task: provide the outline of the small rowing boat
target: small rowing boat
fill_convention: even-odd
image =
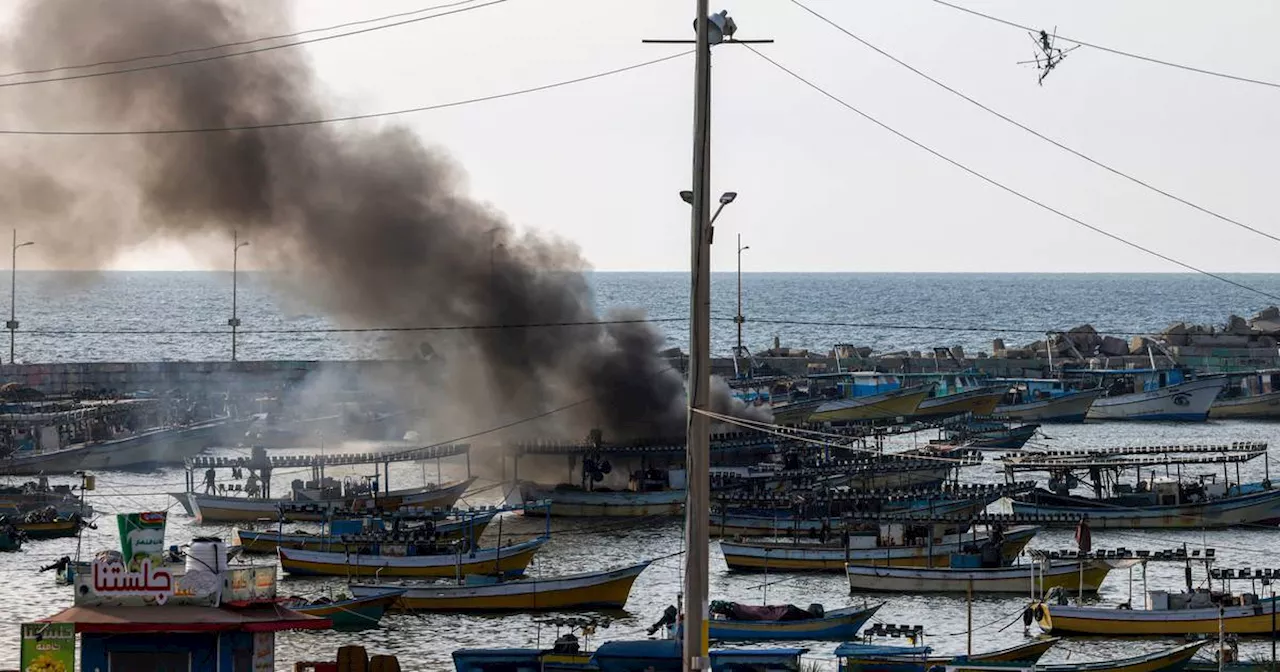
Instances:
[[[309,601],[302,598],[291,598],[284,601],[284,606],[297,612],[329,619],[332,623],[333,629],[358,629],[376,627],[387,609],[406,591],[402,589],[384,588],[376,593],[337,600],[315,600]]]
[[[647,561],[632,566],[613,570],[545,578],[528,578],[512,581],[486,581],[478,577],[468,577],[463,585],[438,584],[399,586],[404,592],[393,606],[399,610],[433,612],[519,612],[592,608],[621,609],[627,601],[634,581],[651,564]],[[387,588],[386,584],[353,584],[350,588],[355,596],[371,595]]]
[[[985,543],[990,537],[986,534],[965,533],[945,535],[934,539],[933,543],[919,543],[892,545],[878,545],[876,537],[870,537],[871,547],[849,547],[838,544],[804,543],[754,542],[721,540],[720,546],[727,566],[734,570],[765,571],[844,571],[848,564],[905,567],[949,566],[951,554],[962,551],[966,546]],[[1005,531],[1000,553],[1005,561],[1013,561],[1040,528],[1035,526],[1018,526]]]
[[[1075,593],[1082,587],[1085,592],[1096,592],[1113,567],[1109,562],[1100,560],[1087,560],[1082,569],[1079,561],[1055,561],[1043,567],[1036,562],[1018,566],[982,568],[941,567],[937,568],[866,566],[849,564],[846,569],[851,590],[857,592],[932,593],[942,592],[963,593],[970,590],[974,593],[990,593],[1029,594],[1035,588],[1034,594],[1043,594],[1056,586]]]
[[[1004,664],[1017,663],[1033,665],[1061,638],[1049,637],[1039,639],[1009,648],[966,656],[932,656],[933,649],[926,646],[900,646],[853,643],[845,643],[836,648],[834,655],[839,658],[842,672],[922,672],[962,660],[972,664]]]
[[[523,574],[535,554],[550,538],[543,536],[531,540],[499,547],[475,549],[469,552],[457,551],[439,552],[435,549],[419,549],[409,545],[382,544],[373,549],[379,552],[370,554],[314,551],[280,548],[278,552],[282,568],[289,574],[305,576],[413,577],[457,577],[474,574],[481,575],[519,576]]]
[[[709,620],[709,638],[716,640],[749,640],[753,641],[774,640],[799,641],[824,640],[845,640],[856,636],[858,631],[878,610],[882,604],[866,608],[850,607],[815,613],[791,605],[777,606],[753,606],[734,603],[712,602],[712,616]]]

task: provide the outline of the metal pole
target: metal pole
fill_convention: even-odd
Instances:
[[[233,300],[232,317],[229,323],[232,331],[231,338],[231,361],[236,361],[237,357],[237,330],[239,323],[237,318],[238,278],[238,251],[239,247],[238,236],[238,231],[233,231]]]
[[[688,392],[690,404],[687,439],[686,561],[684,594],[685,614],[683,636],[683,670],[687,672],[709,669],[707,630],[709,551],[709,450],[710,428],[709,418],[700,412],[709,409],[710,364],[710,296],[709,265],[711,240],[709,220],[710,172],[710,77],[709,0],[697,0],[696,28],[695,103],[692,173],[693,185],[691,233],[691,311]]]
[[[744,320],[742,310],[742,290],[741,267],[741,254],[744,249],[741,244],[741,235],[737,234],[737,311],[735,320],[737,329],[737,345],[734,353],[735,361],[741,355],[742,349],[742,326]]]
[[[10,356],[9,360],[11,364],[15,364],[15,346],[16,320],[16,251],[18,247],[16,237],[16,227],[13,231],[11,267],[11,314],[8,326],[10,333]]]

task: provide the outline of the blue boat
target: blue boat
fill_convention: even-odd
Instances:
[[[843,641],[855,637],[858,631],[884,604],[879,604],[866,608],[849,607],[826,612],[816,617],[794,607],[760,607],[740,609],[724,608],[722,604],[713,603],[712,608],[715,614],[709,621],[709,636],[711,640],[732,641]],[[750,620],[740,617],[752,614],[764,614],[772,612],[784,612],[802,617],[782,620]],[[803,618],[807,613],[812,617]],[[721,617],[727,613],[729,618]]]
[[[640,640],[631,641],[606,642],[593,654],[577,652],[576,644],[549,650],[535,649],[466,649],[454,651],[455,672],[682,672],[681,642],[670,640]],[[773,648],[769,649],[726,649],[710,651],[711,671],[716,672],[798,672],[801,668],[800,656],[808,651],[800,648]]]

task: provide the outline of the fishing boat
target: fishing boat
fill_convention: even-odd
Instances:
[[[1039,431],[1040,425],[1035,423],[1016,426],[993,420],[971,419],[948,425],[940,432],[939,444],[948,444],[981,450],[1020,450]]]
[[[925,672],[960,660],[972,664],[995,665],[1023,664],[1033,665],[1061,639],[1056,637],[1042,637],[1029,642],[1005,649],[968,655],[952,656],[934,656],[932,648],[925,646],[902,646],[847,642],[837,647],[834,654],[840,661],[841,672]]]
[[[83,486],[63,485],[50,485],[48,477],[40,476],[36,480],[26,482],[18,486],[0,486],[0,511],[7,515],[19,515],[38,510],[45,511],[51,507],[58,516],[69,517],[77,514],[85,518],[92,517],[94,513],[93,507],[85,502],[81,495],[84,491],[76,492]]]
[[[772,606],[756,606],[727,602],[713,601],[711,606],[712,614],[709,620],[709,637],[714,640],[729,641],[756,641],[779,640],[793,641],[844,640],[856,636],[857,632],[884,604],[864,608],[849,607],[828,611],[821,610],[818,605],[813,605],[807,610],[792,605]],[[677,627],[677,638],[682,634]]]
[[[1105,393],[1104,389],[1098,388],[1082,390],[1073,390],[1067,387],[1066,381],[1059,379],[1015,378],[1011,379],[997,379],[993,381],[1007,387],[1006,394],[994,411],[994,415],[1021,422],[1056,423],[1083,423],[1095,401]]]
[[[558,643],[553,649],[461,649],[453,653],[455,672],[509,672],[513,670],[547,672],[682,672],[681,642],[668,640],[647,640],[604,642],[593,654],[580,651],[577,639]],[[772,648],[768,649],[711,649],[708,654],[711,672],[801,672],[801,656],[809,649],[799,648]]]
[[[377,626],[385,612],[404,592],[404,589],[387,588],[375,593],[350,598],[307,600],[303,598],[288,598],[282,602],[283,606],[297,612],[331,620],[333,628],[341,630],[369,628]]]
[[[176,420],[159,399],[125,399],[121,400],[50,404],[6,405],[6,412],[0,415],[0,424],[9,430],[0,434],[0,473],[17,475],[66,474],[83,471],[142,469],[162,465],[177,464],[220,442],[230,426],[238,422],[226,415],[198,421]]]
[[[1215,419],[1235,418],[1266,419],[1280,418],[1280,370],[1273,369],[1240,373],[1228,374],[1228,383],[1210,407],[1209,417]]]
[[[844,572],[848,564],[906,567],[948,566],[952,554],[963,550],[968,546],[979,545],[991,539],[989,533],[949,534],[935,537],[931,543],[926,539],[908,539],[902,525],[884,525],[880,534],[850,535],[848,545],[839,544],[721,541],[720,547],[727,566],[733,570],[762,571],[827,571]],[[1005,531],[1000,547],[1001,555],[1006,561],[1013,561],[1040,528],[1035,526],[1018,526]]]
[[[1002,458],[1009,479],[1018,471],[1049,471],[1048,488],[1013,497],[1012,508],[1015,513],[1047,516],[1069,527],[1085,516],[1095,528],[1214,528],[1280,522],[1280,489],[1272,489],[1268,480],[1258,483],[1230,483],[1228,468],[1234,465],[1239,474],[1239,465],[1259,457],[1267,458],[1267,444],[1259,442],[1238,442],[1230,444],[1139,446],[1013,455]],[[1222,479],[1200,477],[1193,480],[1181,478],[1183,467],[1197,465],[1223,468]],[[1081,485],[1091,486],[1094,496],[1088,497],[1070,492]],[[1135,483],[1122,482],[1121,475],[1131,469],[1138,475]],[[1160,467],[1173,476],[1155,477],[1153,472]]]
[[[355,489],[361,494],[348,494],[342,497],[311,499],[305,497],[289,498],[265,498],[207,495],[193,492],[186,494],[198,523],[246,522],[278,519],[319,522],[347,512],[362,511],[373,513],[392,512],[405,507],[415,507],[427,509],[450,509],[476,479],[469,478],[459,482],[387,491],[380,493],[366,487]],[[353,492],[350,488],[344,488],[349,493]]]
[[[1162,591],[1150,591],[1146,609],[1128,609],[1109,606],[1076,606],[1040,601],[1033,606],[1033,614],[1040,628],[1049,633],[1116,636],[1182,636],[1190,634],[1216,635],[1221,631],[1228,634],[1247,635],[1271,634],[1273,626],[1276,598],[1260,598],[1256,595],[1223,596],[1199,589],[1189,593],[1173,594]]]
[[[1032,672],[1161,672],[1167,670],[1181,670],[1199,650],[1206,645],[1207,641],[1198,641],[1150,653],[1125,658],[1097,661],[1048,664],[1037,664],[1032,668]],[[955,667],[957,672],[967,669],[962,665]]]
[[[975,593],[1042,594],[1055,587],[1077,591],[1082,588],[1086,592],[1096,592],[1114,566],[1105,560],[1057,561],[1041,566],[1037,563],[1000,567],[963,567],[953,557],[951,567],[891,567],[849,564],[846,568],[851,590],[856,592],[933,593]]]
[[[1205,420],[1214,401],[1227,384],[1226,376],[1213,376],[1190,379],[1182,369],[1122,369],[1118,370],[1084,370],[1072,374],[1081,389],[1100,387],[1105,390],[1104,395],[1094,401],[1087,414],[1088,420],[1111,420],[1182,421],[1201,422]]]
[[[441,578],[455,577],[473,574],[484,575],[518,576],[523,574],[535,554],[550,539],[544,536],[523,542],[468,551],[424,548],[401,544],[383,544],[375,546],[372,553],[349,553],[280,548],[278,552],[282,568],[286,573],[302,576]]]
[[[631,490],[582,490],[563,487],[548,487],[528,482],[521,482],[518,490],[520,501],[549,501],[551,516],[564,517],[631,517],[678,516],[683,510],[687,492],[683,489],[683,470],[672,470],[659,477],[656,472],[649,472],[653,478],[642,479],[653,489]],[[677,490],[672,484],[681,485]]]
[[[425,534],[437,541],[467,540],[475,546],[489,524],[497,515],[496,511],[464,513],[459,518],[432,522],[429,527],[418,526],[398,532],[387,529],[382,519],[376,519],[373,529],[367,529],[366,522],[362,519],[346,521],[330,521],[329,534],[298,531],[287,533],[276,530],[236,529],[236,537],[246,553],[265,553],[274,554],[279,547],[319,551],[356,553],[372,544],[393,540],[398,535],[404,541]]]
[[[804,420],[810,423],[880,421],[911,417],[929,394],[930,388],[893,389],[881,392],[842,397],[818,403]]]
[[[83,528],[90,525],[77,515],[71,517],[48,520],[24,521],[14,523],[14,527],[21,532],[24,537],[29,540],[43,540],[76,536]]]
[[[394,604],[394,609],[427,612],[523,612],[578,609],[622,609],[626,603],[635,579],[651,564],[647,561],[627,567],[607,571],[541,578],[528,577],[511,581],[495,581],[482,577],[468,576],[463,584],[453,585],[447,583],[398,586],[405,591]],[[386,588],[387,584],[354,584],[349,588],[355,596],[373,595]]]

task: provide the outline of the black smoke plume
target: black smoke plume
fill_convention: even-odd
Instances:
[[[446,364],[428,396],[438,418],[463,419],[471,427],[540,413],[587,397],[592,400],[557,415],[557,429],[581,434],[600,426],[609,439],[682,434],[685,419],[682,377],[657,355],[663,336],[647,324],[597,324],[582,257],[574,245],[550,237],[515,231],[501,214],[465,195],[462,172],[447,156],[402,127],[376,122],[227,132],[104,137],[10,139],[3,155],[3,213],[38,229],[43,256],[77,264],[106,262],[123,249],[155,237],[183,240],[224,240],[235,230],[252,244],[257,263],[285,272],[288,286],[347,326],[485,325],[590,322],[588,326],[509,329],[427,335],[430,347]],[[134,129],[213,128],[323,118],[327,112],[318,82],[301,48],[106,77],[4,89],[0,101],[7,124],[31,128]],[[102,61],[233,42],[289,31],[287,7],[279,2],[114,0],[32,1],[23,6],[11,33],[9,63],[17,69]],[[418,354],[423,336],[397,340],[392,355]],[[718,409],[733,407],[722,391]]]

